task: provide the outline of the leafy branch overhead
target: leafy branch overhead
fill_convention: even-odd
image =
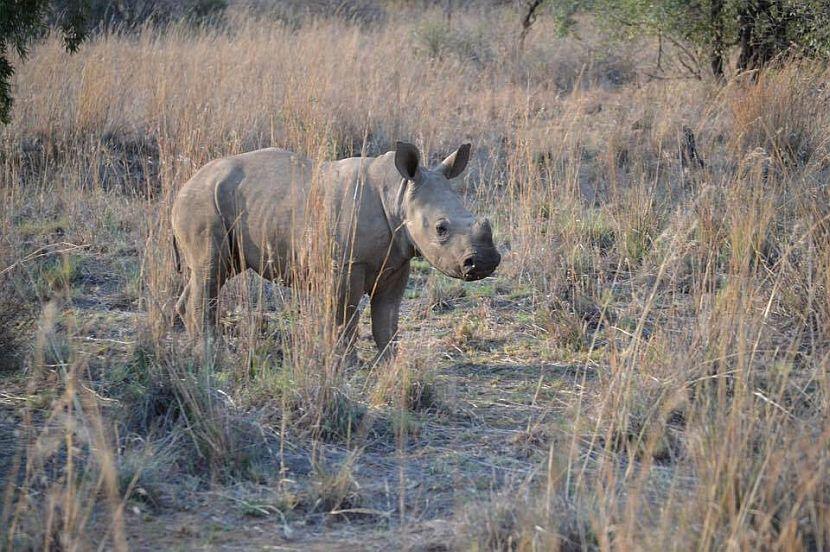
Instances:
[[[86,23],[87,3],[83,0],[62,0],[59,5],[51,0],[0,0],[0,123],[9,124],[12,101],[11,79],[14,73],[14,67],[10,58],[15,52],[21,60],[25,58],[32,40],[45,33],[50,23],[56,24],[63,34],[67,50],[75,51],[86,36]]]
[[[15,70],[14,54],[22,62],[27,56],[29,47],[33,41],[43,36],[51,29],[59,30],[63,37],[67,51],[74,52],[90,32],[112,28],[125,29],[135,29],[148,22],[158,23],[178,19],[202,21],[219,13],[227,6],[226,0],[124,0],[117,2],[101,0],[0,0],[0,123],[9,124],[12,105],[12,80]]]
[[[722,78],[729,59],[729,52],[737,49],[736,71],[756,70],[785,55],[830,58],[830,2],[823,0],[661,0],[654,1],[632,0],[570,0],[566,2],[545,1],[529,1],[524,4],[521,37],[523,41],[529,25],[544,9],[552,15],[560,28],[566,31],[574,13],[581,12],[595,15],[597,23],[607,32],[620,38],[631,38],[641,36],[656,36],[672,44],[680,53],[680,62],[689,71],[700,77],[701,67],[708,64],[711,72],[717,78]]]

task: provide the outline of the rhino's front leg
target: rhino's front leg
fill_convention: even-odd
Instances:
[[[347,355],[356,357],[353,347],[356,338],[359,316],[358,307],[364,292],[365,270],[362,265],[352,265],[348,274],[343,277],[339,294],[337,312],[337,323],[340,330],[340,344],[347,351]]]
[[[395,352],[395,343],[397,335],[399,312],[401,302],[409,276],[409,263],[407,262],[384,280],[373,293],[371,300],[372,334],[378,349],[378,353],[381,358],[391,358]]]

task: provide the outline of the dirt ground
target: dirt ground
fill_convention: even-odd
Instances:
[[[442,550],[451,547],[464,512],[478,501],[484,503],[505,489],[516,489],[536,478],[549,453],[559,412],[555,406],[557,397],[577,392],[577,388],[593,378],[593,366],[552,361],[547,353],[544,332],[533,323],[530,295],[511,291],[495,277],[479,283],[459,284],[436,306],[423,296],[425,279],[432,270],[423,266],[413,279],[402,309],[402,352],[412,348],[427,349],[434,364],[424,368],[432,395],[423,407],[403,411],[387,405],[370,405],[364,419],[365,438],[360,443],[306,443],[292,439],[280,453],[278,435],[264,436],[257,446],[269,447],[273,462],[264,468],[263,481],[211,482],[192,475],[159,483],[151,500],[143,500],[141,487],[125,505],[124,518],[129,546],[137,550],[388,550],[391,545],[413,550]],[[143,314],[132,306],[118,303],[118,286],[103,286],[86,281],[66,307],[80,323],[74,345],[87,359],[88,370],[110,369],[118,357],[128,359],[137,337],[130,334]],[[310,461],[316,453],[332,471],[347,465],[355,496],[331,510],[290,506],[285,497],[308,484],[313,468]],[[0,455],[0,473],[8,473],[17,458],[14,445],[27,390],[22,376],[0,396],[0,441],[6,454]],[[368,319],[364,312],[357,346],[362,362],[346,376],[351,386],[365,385],[372,371],[385,368],[371,365],[374,350]],[[109,529],[97,529],[93,519],[89,539],[94,542]],[[396,419],[405,419],[405,432],[393,429]],[[564,410],[570,402],[563,399],[558,402]],[[41,388],[35,394],[46,396],[48,390]]]

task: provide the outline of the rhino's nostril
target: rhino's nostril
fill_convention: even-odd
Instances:
[[[465,272],[469,272],[475,268],[475,262],[474,257],[470,256],[472,257],[468,257],[463,261],[463,265]]]

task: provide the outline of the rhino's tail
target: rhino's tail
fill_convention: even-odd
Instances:
[[[173,250],[175,262],[176,271],[181,273],[181,260],[176,238],[174,233],[172,240]]]

